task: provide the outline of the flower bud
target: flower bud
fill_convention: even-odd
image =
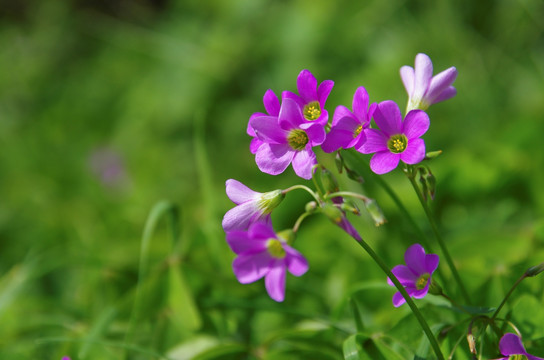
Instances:
[[[366,209],[374,221],[376,226],[378,226],[383,225],[386,221],[385,217],[381,209],[377,203],[376,200],[372,199],[369,198],[368,200],[364,201],[364,204]]]
[[[281,190],[276,190],[268,192],[262,194],[260,200],[258,201],[259,207],[262,210],[263,214],[268,214],[272,212],[274,208],[276,208],[283,200],[286,194]]]
[[[430,160],[436,158],[440,155],[442,154],[442,150],[438,150],[438,151],[427,152],[425,156],[425,160]]]
[[[467,340],[469,347],[471,353],[473,354],[477,354],[475,339],[472,333],[471,333],[467,335]]]
[[[279,232],[277,232],[277,236],[282,240],[284,240],[287,245],[291,245],[294,243],[295,237],[295,232],[292,232],[294,231],[290,229],[286,229]]]
[[[325,215],[333,222],[336,224],[340,223],[342,219],[343,215],[342,211],[337,207],[330,203],[324,203],[321,208],[321,212]]]
[[[350,212],[356,215],[360,215],[360,213],[359,209],[355,203],[350,200],[344,198],[342,203],[340,206],[341,210],[348,212]]]
[[[315,211],[317,208],[317,203],[314,201],[309,201],[305,206],[305,212],[311,213]]]
[[[431,282],[430,284],[428,293],[434,295],[439,295],[443,294],[443,291],[439,283],[438,283],[432,278],[431,277]]]
[[[535,276],[544,271],[544,262],[532,267],[527,270],[525,274],[527,275],[525,276],[531,277]]]
[[[339,191],[339,186],[337,181],[333,174],[327,169],[326,168],[322,168],[320,175],[321,184],[322,184],[324,192],[327,194],[333,193]]]

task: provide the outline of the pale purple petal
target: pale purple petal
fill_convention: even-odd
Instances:
[[[506,333],[501,339],[499,343],[499,348],[501,353],[506,356],[523,354],[524,355],[528,355],[524,347],[520,338],[516,334],[510,333]]]
[[[245,284],[251,283],[258,280],[264,276],[269,272],[269,268],[273,260],[266,250],[258,254],[247,254],[249,255],[241,254],[233,261],[233,272],[240,283]]]
[[[307,69],[301,71],[297,78],[297,88],[300,95],[304,100],[307,103],[318,100],[317,91],[317,81],[313,74]]]
[[[402,116],[399,108],[397,104],[391,100],[387,100],[379,103],[376,110],[374,114],[374,119],[376,123],[382,132],[389,137],[389,136],[402,133]]]
[[[430,84],[432,77],[433,72],[433,68],[431,60],[426,54],[421,53],[416,55],[415,63],[414,86],[412,94],[411,94],[413,98],[418,99],[422,98],[426,92]]]
[[[353,225],[350,223],[345,214],[344,213],[341,219],[341,220],[337,225],[343,229],[348,235],[352,236],[355,240],[359,241],[363,241],[361,237]]]
[[[377,174],[384,174],[389,172],[396,168],[400,160],[400,154],[392,153],[388,151],[381,151],[383,152],[378,152],[371,157],[370,166],[372,171]]]
[[[225,231],[238,230],[243,230],[247,229],[250,224],[258,219],[262,215],[262,211],[258,208],[257,203],[250,201],[237,206],[229,210],[224,216],[222,222],[222,226]]]
[[[416,164],[420,162],[424,159],[425,155],[425,144],[423,139],[418,138],[416,139],[412,139],[408,141],[406,149],[400,154],[400,157],[403,162],[407,164]]]
[[[414,69],[410,66],[402,66],[400,70],[400,75],[405,88],[409,96],[412,94],[414,86]]]
[[[428,292],[431,280],[429,279],[426,284],[424,288],[419,290],[415,289],[409,295],[417,299],[420,299],[426,296]]]
[[[251,140],[250,145],[250,151],[253,155],[254,154],[258,151],[258,149],[264,142],[256,137],[255,137]]]
[[[450,86],[448,87],[442,91],[438,97],[434,99],[433,103],[437,103],[451,98],[455,96],[457,93],[456,89],[452,86]]]
[[[403,126],[404,126],[403,132],[409,140],[410,139],[417,138],[422,136],[428,129],[430,125],[430,121],[428,115],[424,111],[420,110],[412,110],[406,115]]]
[[[226,193],[230,200],[237,204],[237,205],[248,201],[252,201],[258,199],[263,194],[252,190],[242,183],[236,180],[232,179],[228,179],[226,182]]]
[[[430,274],[431,274],[437,269],[439,262],[439,256],[435,254],[427,254],[425,257],[425,271]]]
[[[269,116],[269,115],[263,113],[257,112],[255,113],[254,113],[250,116],[247,127],[246,132],[249,136],[255,137],[256,135],[252,127],[251,128],[251,123],[253,119],[258,117]]]
[[[298,126],[306,122],[303,116],[301,109],[294,100],[286,98],[283,102],[278,118],[278,121],[281,128],[285,130],[289,130],[300,127]]]
[[[309,266],[307,261],[302,254],[293,248],[285,244],[283,247],[287,254],[285,259],[287,268],[289,272],[295,276],[300,276],[307,272]]]
[[[331,80],[324,80],[319,86],[317,90],[317,96],[321,107],[323,108],[328,97],[335,83]]]
[[[422,275],[426,272],[425,265],[425,251],[420,244],[414,244],[406,250],[404,257],[407,266],[412,272],[418,276],[418,277]]]
[[[392,301],[394,306],[397,307],[398,307],[405,303],[405,299],[404,298],[400,292],[396,292],[393,296]]]
[[[308,180],[312,178],[313,167],[317,162],[316,157],[308,144],[306,148],[300,151],[296,151],[294,156],[292,160],[292,165],[295,172],[299,177],[303,178]]]
[[[283,172],[289,166],[295,154],[288,144],[273,144],[263,143],[256,152],[255,157],[257,165],[262,172],[272,175],[277,175]]]
[[[358,150],[364,154],[368,154],[376,152],[389,151],[387,146],[388,138],[380,131],[376,129],[365,129],[364,132],[366,137],[366,141],[364,145]]]
[[[285,289],[286,271],[285,264],[280,260],[275,260],[274,264],[270,268],[265,278],[265,286],[268,293],[270,297],[274,300],[278,302],[283,302],[285,295]]]
[[[276,239],[277,237],[270,223],[262,222],[256,222],[250,226],[248,232],[248,236],[253,239],[266,241],[270,239]]]
[[[228,244],[234,253],[238,254],[245,253],[258,253],[266,250],[266,241],[260,241],[252,238],[248,236],[248,232],[240,230],[226,232],[226,240]]]
[[[368,120],[368,116],[369,97],[367,92],[365,88],[361,86],[362,87],[358,87],[354,95],[352,103],[353,112],[359,120],[361,122],[365,122]]]
[[[457,71],[455,67],[451,67],[447,69],[434,76],[431,81],[426,93],[425,92],[425,97],[430,105],[436,103],[435,99],[446,89],[454,82],[457,76]]]
[[[278,123],[278,118],[271,116],[263,116],[261,117],[255,117],[250,121],[250,125],[253,129],[257,137],[264,142],[271,143],[286,143],[287,131],[281,128]]]
[[[278,98],[274,92],[270,89],[265,92],[265,94],[263,97],[263,103],[266,110],[268,114],[274,116],[278,116],[280,109],[280,103]]]

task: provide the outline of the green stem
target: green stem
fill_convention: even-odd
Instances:
[[[319,197],[313,190],[308,187],[304,185],[298,184],[299,185],[294,185],[282,191],[283,194],[285,194],[293,190],[297,189],[301,189],[306,191],[312,195],[312,197],[317,201],[318,205],[321,201]]]
[[[466,303],[470,305],[471,303],[468,293],[465,288],[458,272],[455,266],[447,248],[443,239],[438,230],[438,226],[430,209],[422,194],[420,189],[415,179],[415,174],[412,170],[414,169],[407,168],[406,174],[415,191],[427,217],[431,226],[433,232],[435,236],[440,247],[444,257],[452,273],[454,278],[458,285],[461,291],[463,297]]]
[[[390,279],[398,290],[402,295],[411,309],[416,318],[420,324],[421,327],[429,340],[431,346],[436,355],[438,360],[445,360],[437,340],[429,326],[416,305],[400,282],[385,263],[362,238],[361,241],[356,241],[372,258]]]
[[[494,313],[491,318],[491,321],[495,321],[494,320],[510,296],[518,285],[528,276],[525,272],[514,284],[502,301],[499,306]]]
[[[331,198],[339,196],[356,198],[361,200],[364,202],[371,200],[367,197],[361,194],[356,193],[347,191],[339,191],[327,195],[327,198]]]

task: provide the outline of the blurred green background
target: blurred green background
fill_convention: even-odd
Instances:
[[[378,348],[392,349],[407,358],[422,339],[407,307],[394,309],[384,275],[353,241],[324,217],[315,216],[303,224],[296,245],[310,262],[310,271],[301,278],[288,276],[286,302],[278,304],[268,298],[262,281],[249,285],[238,284],[229,266],[234,257],[225,242],[220,219],[233,205],[225,195],[224,181],[232,177],[261,192],[301,183],[291,169],[276,177],[260,173],[248,148],[247,121],[252,112],[263,111],[262,96],[267,89],[296,91],[296,75],[307,68],[321,81],[332,78],[336,84],[327,102],[330,115],[338,104],[350,106],[355,88],[364,85],[373,101],[396,100],[403,109],[407,98],[399,76],[399,67],[413,64],[416,53],[425,52],[434,61],[435,73],[453,65],[459,70],[456,98],[430,107],[431,130],[424,136],[429,150],[442,149],[445,153],[431,164],[439,185],[433,206],[442,224],[443,234],[476,305],[495,307],[526,267],[544,261],[544,192],[544,4],[541,0],[411,1],[134,0],[0,1],[0,337],[0,359],[128,359],[216,359],[342,359],[342,342],[356,331],[352,312],[355,305],[366,332]],[[421,240],[381,188],[368,178],[362,190],[381,204],[389,223],[377,229],[366,214],[350,220],[391,266],[401,263],[406,246]],[[521,328],[528,348],[541,357],[544,289],[541,277],[524,281],[504,313]],[[171,227],[165,217],[159,220],[148,247],[141,251],[143,229],[151,209],[163,199],[179,207],[180,240],[171,246]],[[391,184],[422,230],[430,235],[429,226],[407,180],[398,171],[382,177]],[[276,228],[291,226],[309,199],[308,195],[291,193],[273,215]],[[453,322],[458,315],[446,309],[439,311],[426,299],[419,301],[432,324]],[[361,186],[342,177],[343,188],[361,190]],[[465,324],[451,332],[462,337]],[[333,165],[329,156],[319,154],[325,164]],[[442,284],[455,296],[455,284]]]

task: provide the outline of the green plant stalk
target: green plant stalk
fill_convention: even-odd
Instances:
[[[409,168],[407,176],[415,191],[427,217],[431,226],[433,232],[435,236],[440,247],[444,257],[452,273],[454,278],[458,285],[465,302],[469,305],[471,304],[470,298],[455,266],[447,248],[438,230],[438,226],[430,209],[421,192],[419,187],[416,182],[415,177]]]
[[[356,241],[371,257],[391,280],[395,286],[402,295],[411,309],[416,318],[420,324],[421,327],[429,340],[431,346],[436,355],[438,360],[445,360],[437,340],[418,308],[400,282],[385,263],[364,240]]]
[[[519,284],[528,276],[525,272],[513,285],[502,301],[498,307],[495,311],[491,318],[491,321],[494,321],[496,317],[499,313],[502,308],[503,307],[510,296]]]

